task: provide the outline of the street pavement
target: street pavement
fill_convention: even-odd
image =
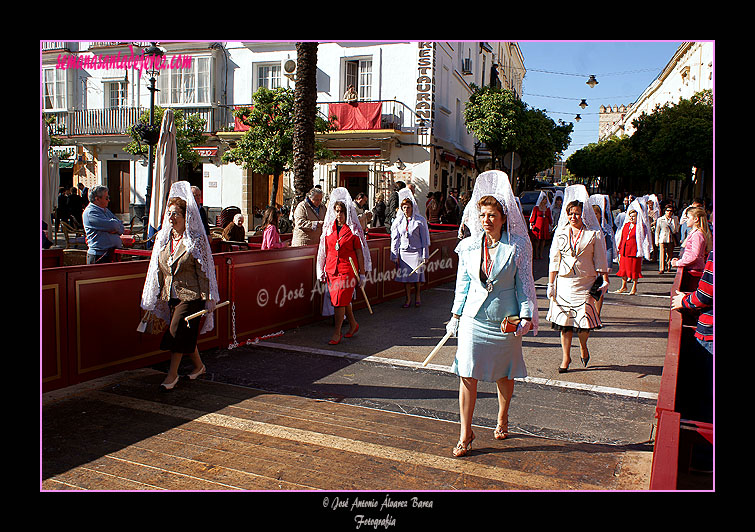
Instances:
[[[635,296],[607,293],[601,315],[605,326],[592,334],[588,342],[590,361],[585,369],[580,361],[578,339],[573,339],[571,371],[560,374],[557,369],[561,362],[560,336],[544,318],[549,307],[545,295],[547,260],[535,261],[535,281],[540,313],[540,325],[537,337],[529,333],[524,337],[523,348],[528,377],[516,382],[509,416],[510,430],[576,441],[628,444],[648,443],[652,437],[654,409],[663,369],[668,328],[669,297],[673,274],[659,275],[654,264],[647,264]],[[376,305],[371,316],[366,309],[355,312],[360,332],[335,346],[327,345],[333,328],[330,319],[286,332],[281,336],[245,349],[243,362],[235,362],[237,355],[224,350],[217,354],[220,368],[216,377],[267,389],[289,390],[397,411],[414,412],[443,419],[458,420],[458,377],[449,372],[456,352],[456,340],[452,337],[424,369],[421,364],[444,335],[453,297],[453,282],[422,293],[422,307],[401,308],[403,298]],[[480,383],[475,413],[481,426],[494,426],[498,406],[494,383]],[[617,290],[621,281],[613,275],[609,291]]]
[[[585,369],[579,360],[578,340],[574,338],[570,372],[558,374],[561,352],[559,336],[546,320],[547,260],[537,260],[534,269],[539,305],[540,329],[536,337],[528,332],[522,345],[529,377],[516,381],[509,417],[511,437],[500,445],[519,443],[520,447],[509,455],[493,452],[498,444],[488,433],[495,425],[497,402],[494,383],[480,383],[473,425],[483,450],[462,466],[447,457],[458,437],[458,378],[449,371],[455,352],[456,340],[451,338],[425,369],[420,365],[445,332],[453,296],[453,282],[422,292],[422,307],[403,309],[399,298],[355,312],[360,328],[357,334],[335,346],[327,345],[333,327],[330,318],[285,332],[282,336],[252,345],[212,350],[201,353],[209,372],[195,382],[181,381],[175,391],[159,396],[155,393],[167,363],[46,394],[43,399],[43,438],[42,489],[230,489],[311,489],[495,489],[647,489],[654,431],[654,411],[665,355],[672,274],[659,275],[656,263],[645,263],[636,296],[614,294],[621,281],[613,275],[601,314],[605,327],[591,334],[588,344],[591,360]],[[169,475],[141,483],[145,465],[138,474],[116,473],[103,462],[113,454],[131,451],[123,460],[141,462],[156,449],[133,451],[134,442],[153,439],[182,428],[180,421],[141,429],[143,434],[114,436],[113,432],[128,431],[128,420],[141,422],[145,411],[174,415],[177,420],[203,420],[214,414],[215,397],[242,394],[245,402],[265,400],[306,412],[318,412],[327,405],[334,410],[312,414],[314,421],[300,428],[269,413],[245,422],[245,431],[266,438],[265,449],[277,449],[273,442],[296,440],[314,453],[327,446],[342,446],[375,470],[372,478],[360,482],[355,476],[282,482],[256,471],[258,483],[207,481],[207,463],[201,470],[202,482],[175,482],[173,469]],[[368,452],[377,443],[360,441],[352,430],[341,436],[332,429],[313,429],[324,415],[347,418],[360,417],[365,425],[380,424],[398,432],[390,448],[391,466],[385,465],[384,447]],[[431,432],[439,449],[422,449],[421,460],[405,453],[419,443],[405,432],[414,429]],[[412,476],[421,466],[453,476],[437,482]],[[127,418],[122,429],[108,424],[110,409]],[[396,463],[413,463],[417,468],[403,471],[400,483],[395,476]],[[526,477],[524,471],[549,470],[548,479]],[[455,471],[459,467],[483,467],[495,469]],[[79,412],[89,408],[93,426]],[[332,474],[345,464],[323,466]],[[64,421],[68,414],[76,419],[73,424]],[[190,371],[187,359],[180,372]],[[554,452],[532,453],[535,448]],[[100,440],[101,430],[110,436]]]

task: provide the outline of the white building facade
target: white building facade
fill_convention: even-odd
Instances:
[[[601,113],[614,113],[610,124],[600,130],[599,141],[615,136],[632,134],[634,130],[632,122],[644,113],[651,114],[657,105],[662,106],[667,103],[676,104],[683,98],[688,100],[696,93],[705,90],[713,90],[714,79],[713,74],[714,52],[713,42],[683,42],[658,76],[645,90],[636,101],[628,106],[605,107],[601,105]]]
[[[318,44],[317,103],[322,116],[338,113],[340,129],[317,137],[339,156],[334,160],[316,162],[313,181],[327,193],[337,186],[346,186],[352,194],[367,192],[371,206],[379,192],[387,192],[398,179],[413,185],[420,205],[429,191],[470,190],[477,172],[475,163],[482,167],[485,162],[476,156],[476,140],[465,128],[463,112],[474,84],[480,86],[495,84],[520,94],[525,65],[516,42],[389,42],[322,42]],[[42,112],[47,117],[54,117],[53,133],[64,143],[53,150],[73,154],[61,179],[90,186],[103,183],[110,188],[113,211],[138,215],[143,209],[148,172],[146,159],[122,151],[130,140],[126,131],[150,105],[149,78],[138,62],[127,60],[140,55],[148,43],[101,42],[44,42],[41,47]],[[154,105],[182,109],[187,114],[199,114],[206,120],[205,141],[197,150],[202,157],[199,167],[179,169],[181,177],[202,188],[204,204],[213,214],[228,206],[238,206],[250,221],[252,214],[268,204],[272,176],[257,175],[235,164],[222,164],[220,158],[244,133],[232,114],[233,108],[250,104],[257,88],[294,87],[296,51],[294,42],[159,42],[176,66],[160,71]],[[290,206],[294,196],[292,175],[284,175],[280,181],[277,203]],[[357,90],[358,103],[345,103],[344,94],[350,84]],[[99,63],[81,60],[88,57],[106,58]]]

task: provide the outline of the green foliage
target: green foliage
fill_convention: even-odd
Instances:
[[[200,115],[196,114],[186,116],[183,110],[174,108],[174,122],[176,126],[177,161],[179,167],[184,164],[190,164],[195,167],[200,163],[200,155],[191,147],[201,145],[206,122]],[[129,135],[132,140],[124,147],[124,151],[133,155],[148,156],[148,146],[138,134],[139,124],[143,127],[149,125],[149,113],[147,109],[140,117],[138,123],[129,129]],[[154,108],[154,123],[159,132],[165,109],[159,106]]]
[[[471,87],[473,91],[465,105],[464,116],[467,130],[488,147],[495,154],[502,154],[516,149],[518,137],[517,125],[521,122],[525,107],[512,91],[501,89],[493,86],[479,87],[472,83]]]
[[[567,124],[561,121],[557,124],[546,115],[545,111],[525,106],[518,128],[518,143],[515,151],[520,155],[522,163],[519,174],[526,177],[534,175],[538,172],[552,167],[555,163],[559,154],[563,152],[570,142],[570,135],[573,129],[573,124]]]
[[[573,125],[561,121],[557,124],[542,110],[532,108],[522,101],[511,91],[492,86],[478,87],[472,84],[472,93],[465,107],[464,116],[468,131],[473,134],[493,152],[494,157],[513,151],[521,157],[521,166],[518,175],[531,176],[542,170],[549,168],[555,164],[558,155],[564,151],[569,144]]]
[[[631,147],[646,160],[648,168],[654,176],[660,178],[682,174],[688,175],[692,166],[705,169],[712,169],[713,145],[713,111],[711,91],[703,91],[688,99],[681,99],[678,104],[668,104],[657,106],[651,114],[644,113],[632,122],[636,130],[632,138]]]
[[[234,111],[234,115],[250,128],[236,143],[235,147],[226,151],[222,157],[222,161],[236,163],[256,173],[271,175],[278,175],[293,168],[294,94],[292,89],[280,88],[271,90],[262,87],[253,94],[253,107],[240,108]],[[315,159],[324,159],[335,158],[335,154],[324,148],[320,142],[315,144]],[[315,132],[324,132],[336,129],[332,123],[318,117],[315,120]]]

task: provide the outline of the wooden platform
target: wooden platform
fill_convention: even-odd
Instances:
[[[493,439],[491,430],[478,427],[472,455],[458,460],[450,455],[458,436],[458,424],[443,421],[282,394],[277,394],[203,380],[183,381],[170,393],[156,391],[165,374],[151,370],[137,370],[44,394],[42,416],[42,490],[534,490],[643,490],[648,489],[651,453],[630,451],[614,446],[564,442],[514,434],[504,442]]]

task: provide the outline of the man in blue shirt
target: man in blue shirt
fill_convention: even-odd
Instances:
[[[87,264],[112,262],[113,249],[122,247],[122,242],[120,236],[125,230],[124,224],[107,208],[109,201],[109,191],[107,187],[99,185],[94,187],[90,192],[89,197],[90,202],[84,211],[82,217],[88,247],[87,258]]]

